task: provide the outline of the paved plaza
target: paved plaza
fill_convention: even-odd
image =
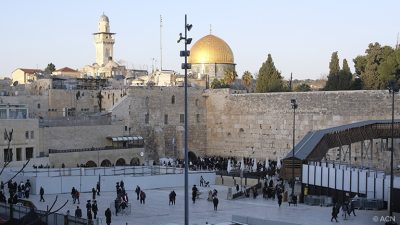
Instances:
[[[296,224],[313,225],[333,224],[330,222],[331,214],[331,207],[308,206],[300,203],[297,207],[289,207],[287,203],[283,203],[280,209],[276,201],[263,199],[260,195],[257,199],[247,198],[236,200],[226,200],[228,187],[224,186],[211,186],[210,188],[198,187],[202,194],[194,205],[191,201],[191,190],[189,194],[190,202],[190,224],[196,224],[200,225],[209,224],[220,224],[231,221],[233,215],[247,216],[269,220],[288,222]],[[178,188],[168,188],[145,190],[147,196],[145,205],[140,205],[136,198],[136,194],[132,191],[128,192],[130,202],[132,206],[132,210],[130,215],[124,215],[112,216],[112,225],[141,224],[161,225],[184,224],[184,188],[180,187]],[[378,211],[356,210],[357,217],[352,216],[346,220],[339,216],[339,224],[357,225],[361,224],[366,225],[370,224],[373,225],[384,224],[384,222],[374,222],[375,216],[380,216],[385,215],[386,211]],[[113,202],[116,196],[115,192],[102,192],[101,196],[97,196],[99,211],[100,224],[106,224],[104,213],[107,207],[113,206]],[[70,194],[58,194],[58,205],[60,205],[69,199],[67,206],[60,211],[65,213],[68,209],[73,216],[77,204],[72,204],[72,200]],[[46,202],[39,202],[39,195],[33,195],[31,199],[39,209],[46,209],[47,205],[52,203],[56,195],[45,195]],[[207,192],[212,189],[218,189],[219,202],[218,211],[214,211],[212,202],[207,201]],[[92,193],[81,193],[80,201],[79,205],[83,212],[83,217],[86,218],[86,210],[85,205],[87,200],[91,199]],[[177,197],[176,205],[168,205],[168,196],[171,190],[175,190]]]

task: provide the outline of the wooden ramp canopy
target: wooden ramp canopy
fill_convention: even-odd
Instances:
[[[393,137],[391,131],[392,120],[370,120],[368,121],[363,121],[340,126],[314,131],[308,132],[300,142],[295,146],[294,153],[294,161],[293,159],[293,150],[289,152],[283,160],[281,172],[281,177],[286,180],[292,179],[292,159],[294,162],[295,177],[300,177],[301,175],[302,164],[308,161],[321,161],[330,149],[347,145],[365,140],[380,139],[385,139]],[[394,138],[400,138],[400,120],[394,120]]]

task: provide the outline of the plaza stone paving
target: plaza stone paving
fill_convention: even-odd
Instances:
[[[190,224],[204,225],[207,221],[210,224],[217,224],[231,221],[233,215],[239,215],[260,218],[269,220],[289,222],[296,224],[312,225],[335,224],[330,221],[331,215],[331,207],[308,206],[300,203],[297,207],[289,206],[285,201],[279,209],[276,201],[263,199],[260,195],[257,199],[249,198],[245,198],[237,200],[226,200],[228,187],[224,186],[211,186],[210,188],[198,187],[202,194],[193,205],[191,201],[191,189],[189,193],[190,206],[189,220]],[[143,225],[161,225],[184,224],[184,187],[177,188],[169,188],[145,190],[147,196],[145,205],[140,205],[136,198],[136,194],[132,191],[128,191],[129,201],[132,205],[132,210],[130,215],[124,215],[112,216],[112,225],[124,225],[128,224]],[[356,210],[356,217],[352,216],[345,221],[340,215],[338,219],[340,224],[359,225],[377,225],[384,224],[384,222],[374,222],[374,216],[381,216],[386,214],[386,211],[378,211]],[[101,219],[99,224],[105,224],[104,210],[112,204],[116,195],[114,192],[102,192],[101,195],[96,197],[99,209],[98,217]],[[61,205],[67,200],[69,200],[68,205],[59,212],[65,213],[68,209],[73,216],[77,204],[72,204],[72,200],[70,194],[59,194],[57,205]],[[45,195],[46,202],[39,202],[39,195],[32,195],[31,199],[39,209],[45,210],[47,205],[52,203],[56,195]],[[206,200],[208,191],[214,189],[218,190],[219,201],[218,210],[214,212],[212,202]],[[92,193],[81,193],[79,208],[82,208],[83,216],[86,219],[86,209],[85,205],[88,199],[91,199]],[[168,206],[168,196],[171,190],[175,190],[177,197],[176,205],[172,206]]]

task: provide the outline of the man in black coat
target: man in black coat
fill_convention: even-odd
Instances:
[[[89,200],[87,200],[86,208],[87,210],[87,216],[89,220],[89,215],[91,220],[92,217],[91,210],[91,201]]]
[[[96,219],[98,210],[98,208],[96,200],[95,199],[92,205],[93,217],[95,219]]]
[[[197,185],[193,185],[192,192],[192,199],[194,205],[196,199],[198,190],[196,186]]]
[[[40,203],[41,201],[45,202],[44,197],[43,199],[44,191],[43,187],[40,187]]]
[[[135,191],[137,195],[137,200],[139,200],[140,190],[141,192],[140,186],[139,188],[138,184],[135,190]]]
[[[96,189],[98,197],[100,194],[100,182],[97,182]]]
[[[106,224],[109,225],[111,224],[111,212],[110,208],[107,208],[106,212],[105,210]]]
[[[94,188],[92,188],[92,198],[93,200],[96,199],[96,189]]]
[[[176,194],[174,190],[169,194],[169,205],[175,205]]]
[[[82,211],[79,207],[78,205],[77,208],[75,211],[75,217],[81,218],[82,216]]]
[[[214,196],[213,200],[214,210],[217,211],[217,209],[219,201],[217,197],[218,196]]]

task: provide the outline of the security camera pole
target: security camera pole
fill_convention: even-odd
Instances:
[[[190,54],[190,51],[187,50],[187,45],[191,43],[192,39],[187,37],[187,31],[191,30],[192,26],[191,24],[187,24],[187,16],[185,13],[185,34],[183,37],[181,32],[179,38],[178,43],[182,40],[186,41],[185,42],[185,49],[184,51],[180,51],[180,56],[185,58],[185,62],[182,64],[181,68],[185,70],[184,87],[184,132],[184,151],[185,167],[184,171],[185,171],[184,175],[185,197],[185,225],[189,225],[189,195],[188,190],[189,192],[188,179],[188,163],[189,165],[188,158],[188,110],[187,87],[187,69],[191,69],[191,65],[187,63],[187,58]]]

